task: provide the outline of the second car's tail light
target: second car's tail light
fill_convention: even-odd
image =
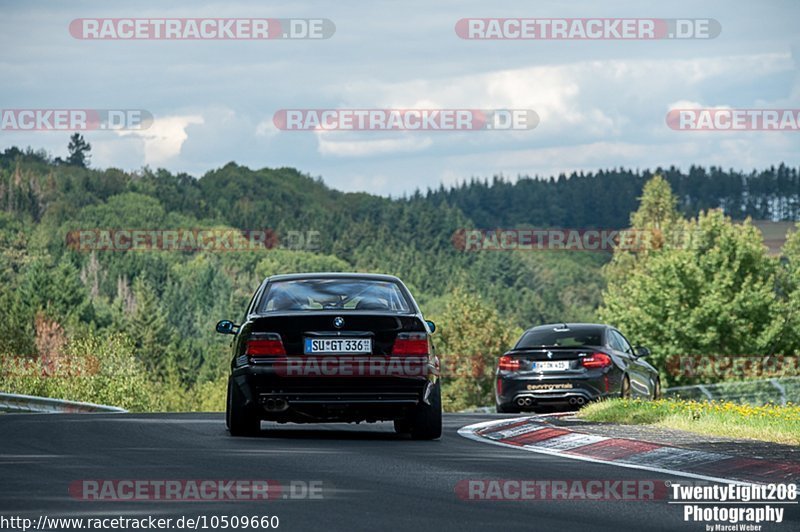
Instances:
[[[428,355],[430,352],[429,338],[427,333],[399,333],[396,338],[392,350],[392,355]]]
[[[588,356],[581,359],[581,364],[586,368],[591,369],[595,369],[607,367],[612,365],[612,361],[610,356],[604,353],[595,352]]]
[[[255,334],[247,341],[246,352],[247,356],[281,356],[286,354],[280,335],[275,333],[262,333]]]
[[[500,357],[499,362],[499,370],[518,371],[520,368],[520,360],[507,355],[505,355]]]

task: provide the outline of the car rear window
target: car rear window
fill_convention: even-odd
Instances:
[[[587,330],[557,329],[544,329],[529,331],[523,334],[516,346],[516,349],[546,346],[549,347],[567,347],[598,346],[602,346],[602,331],[598,329]]]
[[[383,311],[403,313],[411,311],[411,306],[400,286],[396,283],[388,281],[353,279],[303,279],[271,282],[260,303],[259,312],[265,313],[272,312],[330,310],[345,311]]]

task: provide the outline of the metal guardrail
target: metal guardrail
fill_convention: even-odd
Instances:
[[[789,402],[800,403],[800,377],[787,377],[761,380],[730,382],[673,387],[664,390],[664,397],[680,397],[685,399],[704,400],[720,400],[759,405],[770,403],[785,405]]]
[[[3,393],[0,393],[0,412],[23,413],[97,413],[101,412],[112,413],[126,413],[127,410],[117,407],[97,404],[34,396]]]

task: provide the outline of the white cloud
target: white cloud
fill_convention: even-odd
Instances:
[[[362,157],[396,153],[404,153],[420,151],[429,148],[433,143],[429,136],[420,137],[410,133],[397,138],[389,138],[353,139],[348,132],[330,132],[317,130],[319,145],[319,152],[324,155],[329,155],[341,157]],[[378,133],[368,133],[361,135],[379,135],[386,136],[385,132]]]
[[[183,116],[168,116],[155,118],[149,128],[140,130],[127,130],[117,132],[121,136],[132,136],[141,139],[144,145],[144,165],[160,165],[178,156],[184,143],[188,139],[187,126],[194,124],[204,124],[204,118],[199,115],[185,115]]]
[[[256,125],[255,131],[255,135],[259,137],[264,137],[268,139],[272,138],[277,135],[281,132],[275,125],[271,116],[268,118],[263,120]]]
[[[792,71],[793,65],[789,52],[686,59],[669,59],[591,60],[558,65],[546,65],[453,76],[446,79],[402,81],[394,83],[370,83],[349,84],[343,90],[341,99],[361,106],[400,107],[534,109],[541,118],[540,128],[544,128],[549,132],[591,134],[599,137],[622,133],[620,125],[635,121],[637,114],[652,108],[653,103],[673,95],[699,92],[699,84],[724,77],[757,79],[780,72]]]

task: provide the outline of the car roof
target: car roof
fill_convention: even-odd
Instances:
[[[346,272],[315,272],[313,273],[302,273],[280,274],[267,277],[266,281],[283,281],[292,280],[315,279],[357,279],[383,281],[402,283],[398,277],[392,275],[372,273]]]
[[[529,328],[526,332],[549,330],[557,328],[562,328],[565,324],[569,330],[579,332],[601,332],[611,327],[605,324],[579,323],[561,323],[554,323],[541,325]]]

